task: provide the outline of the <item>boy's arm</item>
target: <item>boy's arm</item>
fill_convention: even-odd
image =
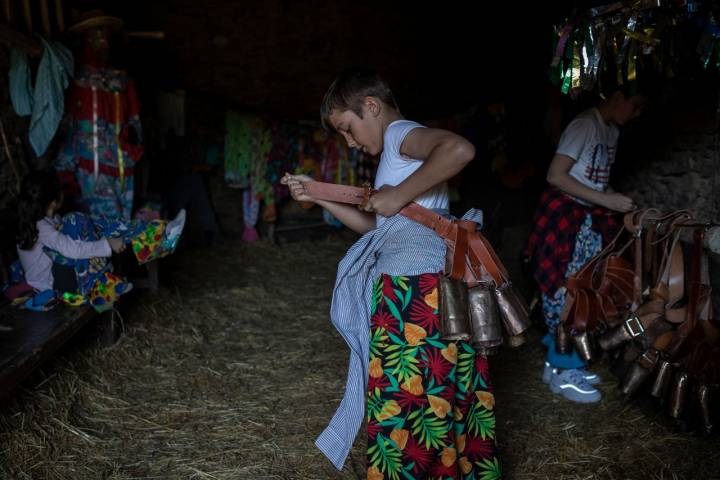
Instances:
[[[384,188],[371,196],[370,200],[365,206],[366,210],[388,217],[396,214],[405,206],[419,196],[437,185],[451,178],[461,171],[474,157],[475,153],[474,146],[464,138],[447,130],[427,128],[415,128],[408,133],[400,148],[400,153],[410,158],[422,160],[423,164],[412,174],[397,186]]]
[[[375,215],[360,210],[354,205],[349,205],[336,202],[321,200],[314,200],[314,202],[329,211],[332,215],[343,223],[347,227],[360,234],[364,234],[376,228],[376,220]]]
[[[632,210],[634,206],[633,200],[625,195],[609,190],[605,192],[597,191],[584,185],[569,174],[570,171],[575,162],[574,158],[561,154],[555,154],[552,161],[546,178],[548,183],[556,187],[566,193],[596,205],[600,205],[614,211],[625,212]]]

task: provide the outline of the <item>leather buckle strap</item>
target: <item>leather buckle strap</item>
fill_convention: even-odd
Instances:
[[[658,362],[660,354],[655,348],[650,348],[643,352],[638,359],[639,364],[648,370],[652,370]]]
[[[640,319],[637,315],[632,315],[624,322],[624,326],[627,332],[630,334],[633,339],[645,333],[645,329]],[[635,327],[634,329],[631,322],[635,322]]]

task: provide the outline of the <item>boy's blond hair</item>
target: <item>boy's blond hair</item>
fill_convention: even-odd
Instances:
[[[329,121],[329,117],[334,110],[341,112],[351,110],[362,119],[362,102],[365,97],[370,96],[376,97],[388,106],[398,109],[394,96],[388,84],[373,70],[362,68],[354,68],[343,71],[331,84],[323,98],[320,111],[322,126],[330,131],[332,127]]]

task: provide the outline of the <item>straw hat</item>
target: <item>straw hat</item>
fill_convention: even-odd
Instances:
[[[78,22],[68,28],[68,32],[76,34],[83,33],[89,29],[101,27],[107,27],[113,30],[120,30],[124,24],[123,20],[117,17],[104,15],[103,10],[90,10],[79,15]]]

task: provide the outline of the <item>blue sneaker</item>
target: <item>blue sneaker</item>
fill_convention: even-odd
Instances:
[[[579,368],[578,370],[585,380],[585,381],[591,385],[596,385],[602,382],[601,377],[595,373],[591,372],[585,368]]]
[[[602,397],[601,393],[584,379],[580,371],[576,369],[569,369],[560,371],[552,376],[550,383],[550,388],[552,392],[561,395],[568,400],[580,403],[595,403],[600,401]]]
[[[602,382],[601,377],[583,367],[578,369],[577,369],[586,381],[591,385],[596,385]],[[545,384],[549,384],[551,380],[553,374],[557,374],[558,370],[557,368],[552,368],[549,362],[545,362],[544,367],[542,379]]]

